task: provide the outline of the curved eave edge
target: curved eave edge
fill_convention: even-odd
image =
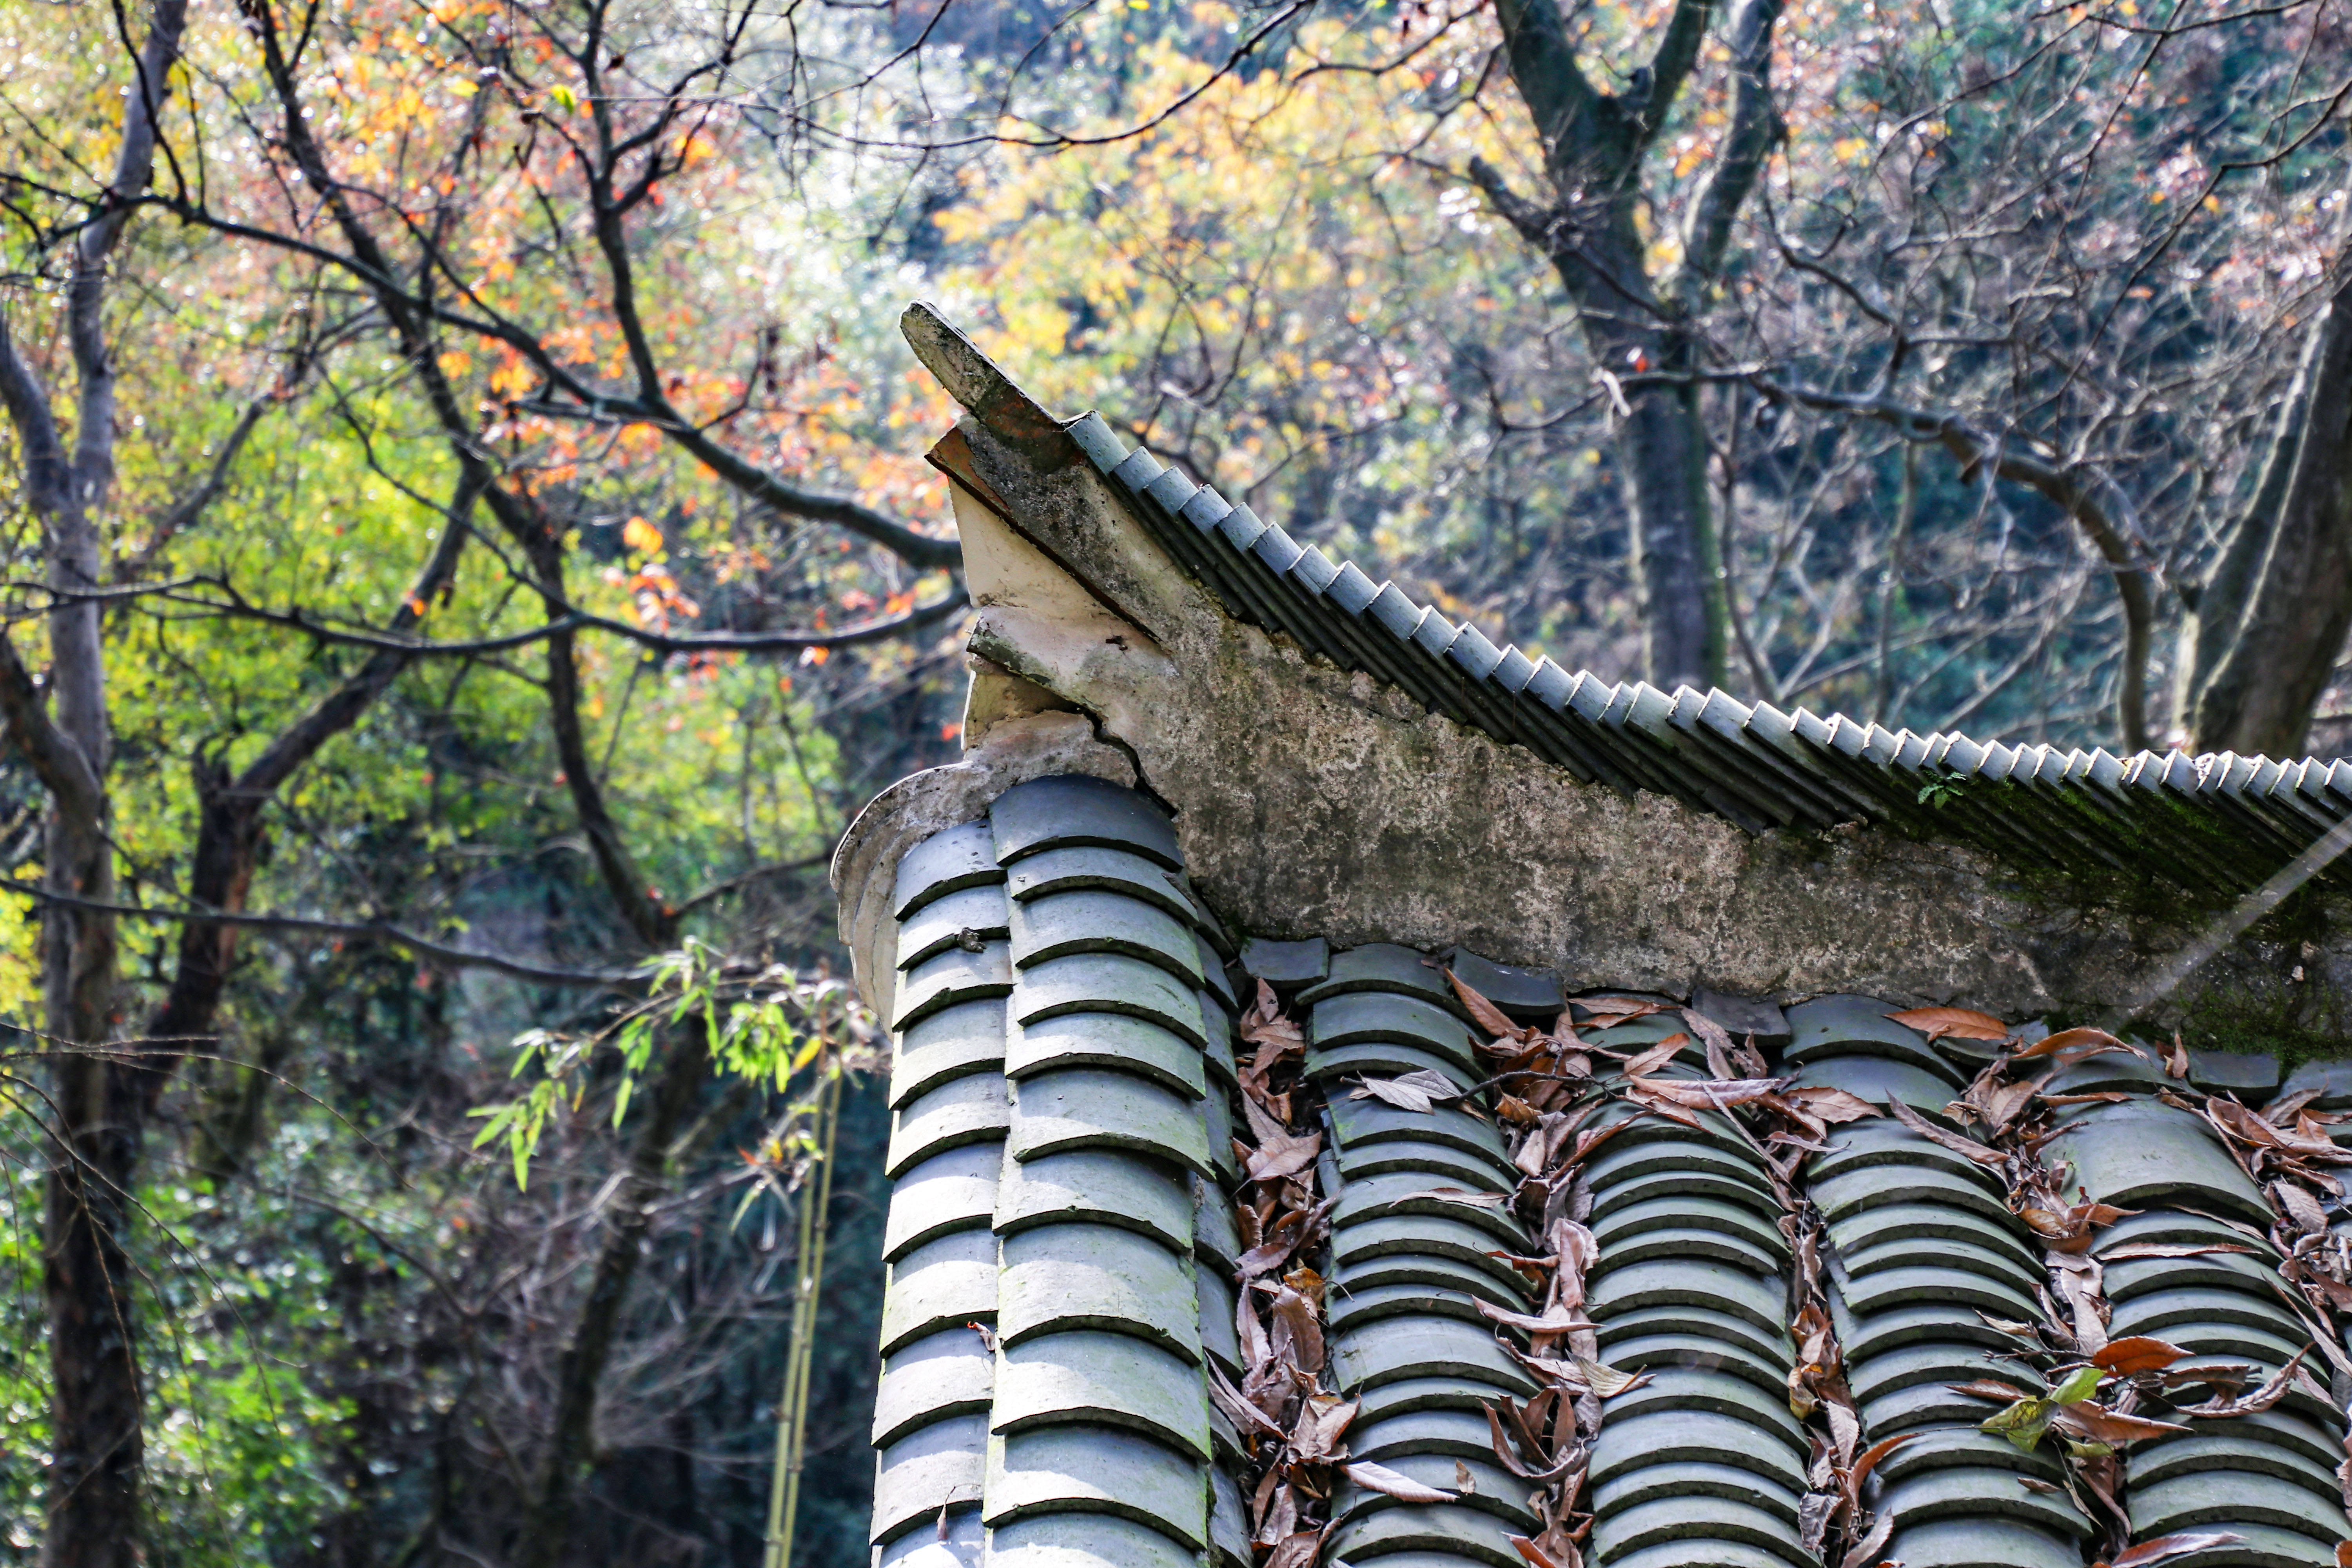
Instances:
[[[2352,812],[2352,763],[2145,752],[2135,754],[1977,742],[1958,733],[1917,734],[1847,718],[1741,702],[1723,691],[1610,682],[1502,646],[1313,547],[1120,440],[1097,413],[1055,422],[931,306],[910,305],[902,323],[919,358],[982,423],[1050,468],[1083,458],[1169,554],[1240,620],[1293,639],[1302,649],[1395,686],[1429,710],[1534,752],[1584,782],[1663,794],[1758,832],[1775,826],[1821,831],[1847,823],[1884,823],[1928,839],[1966,842],[2032,868],[2160,878],[2198,893],[2252,889]],[[2352,888],[2352,868],[2338,861],[2326,878]]]

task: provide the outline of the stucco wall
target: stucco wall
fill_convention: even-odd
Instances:
[[[981,805],[1036,765],[1027,727],[1059,720],[1061,744],[1108,776],[1124,758],[1140,784],[1174,808],[1195,885],[1227,923],[1253,934],[1469,946],[1496,960],[1557,969],[1570,984],[1685,992],[1696,984],[1748,994],[1843,991],[1973,1005],[2005,1016],[2103,1016],[2213,920],[2216,909],[2170,889],[2074,885],[1969,850],[1869,827],[1757,836],[1674,800],[1583,784],[1528,752],[1432,714],[1367,675],[1341,671],[1237,620],[1174,566],[1087,465],[1003,442],[970,417],[942,447],[943,466],[962,471],[956,506],[976,605],[973,652],[1048,691],[1092,724],[1089,752],[1066,715],[1041,714],[970,734],[962,781],[949,789],[921,774],[879,797],[853,833],[836,871],[846,910],[861,907],[860,880],[889,872],[875,846],[910,838],[888,824],[910,813],[935,828],[943,799]],[[2347,1026],[2347,953],[2341,901],[2305,895],[2218,956],[2144,1021],[2229,1040],[2232,1028],[2320,1048]],[[1030,714],[1044,702],[975,700],[975,712]]]

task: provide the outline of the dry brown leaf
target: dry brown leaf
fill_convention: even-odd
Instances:
[[[2311,1352],[2308,1345],[2254,1391],[2231,1399],[2215,1399],[2198,1405],[2178,1407],[2178,1414],[2204,1419],[2225,1418],[2266,1411],[2277,1404],[2293,1383],[2305,1356]]]
[[[2149,1258],[2177,1258],[2214,1254],[2251,1254],[2258,1250],[2249,1246],[2221,1243],[2167,1243],[2144,1242],[2119,1244],[2100,1251],[2097,1255],[2104,1262]]]
[[[2023,1060],[2068,1054],[2083,1048],[2082,1055],[2072,1058],[2077,1061],[2087,1056],[2118,1051],[2138,1054],[2131,1046],[2105,1031],[2086,1026],[2060,1031],[2011,1053],[2010,1060]]]
[[[1870,1530],[1847,1552],[1841,1563],[1841,1568],[1869,1568],[1885,1548],[1892,1533],[1894,1520],[1892,1512],[1881,1511]]]
[[[1314,1568],[1319,1551],[1323,1531],[1318,1529],[1296,1531],[1282,1538],[1264,1563],[1263,1568]]]
[[[1989,1379],[1981,1379],[1946,1384],[1950,1391],[1968,1396],[2006,1404],[2033,1397],[2027,1390]]]
[[[1444,971],[1445,977],[1480,1027],[1496,1038],[1520,1039],[1529,1033],[1509,1018],[1482,994],[1467,984],[1449,968]]]
[[[1937,1126],[1896,1097],[1889,1097],[1888,1110],[1903,1125],[1924,1137],[1981,1165],[1997,1168],[2006,1163],[2007,1156],[1983,1144]]]
[[[1628,1373],[1583,1356],[1577,1356],[1574,1363],[1591,1391],[1604,1400],[1642,1385],[1649,1381],[1646,1374]]]
[[[1288,1441],[1295,1462],[1318,1463],[1327,1459],[1338,1450],[1339,1442],[1357,1413],[1359,1405],[1329,1393],[1317,1393],[1305,1400]]]
[[[1861,1487],[1876,1465],[1897,1447],[1920,1435],[1916,1432],[1906,1432],[1881,1439],[1857,1456],[1845,1479],[1846,1486],[1858,1495]]]
[[[1653,1096],[1672,1105],[1696,1110],[1721,1110],[1755,1100],[1774,1093],[1784,1080],[1777,1079],[1723,1080],[1685,1080],[1651,1079],[1635,1075],[1628,1069],[1628,1085],[1638,1094]]]
[[[2000,1041],[2007,1038],[2011,1031],[2003,1022],[1984,1013],[1956,1007],[1933,1006],[1886,1014],[1891,1020],[1924,1033],[1931,1042],[1941,1037],[1983,1041]]]
[[[2172,1051],[2166,1057],[2165,1070],[2168,1076],[2176,1080],[2185,1080],[2189,1076],[2189,1065],[2188,1053],[2179,1032],[2175,1031]]]
[[[1641,1077],[1671,1060],[1690,1042],[1688,1035],[1677,1033],[1627,1058],[1623,1065],[1623,1070],[1628,1077]]]
[[[1883,1112],[1870,1102],[1847,1091],[1825,1086],[1788,1088],[1780,1091],[1780,1098],[1799,1104],[1812,1118],[1825,1123],[1836,1124],[1882,1116]]]
[[[1585,1026],[1608,1027],[1653,1015],[1664,1010],[1660,1003],[1621,996],[1574,997],[1575,1005],[1590,1015]]]
[[[2330,1226],[2324,1208],[2313,1195],[2296,1184],[2274,1180],[2268,1188],[2273,1202],[2297,1227],[2307,1235],[2324,1235]]]
[[[1996,1133],[2007,1127],[2033,1098],[2039,1086],[2033,1079],[2008,1083],[1986,1082],[1980,1089],[1972,1086],[1968,1101],[1978,1109],[1990,1129]]]
[[[1367,1461],[1357,1461],[1341,1466],[1348,1478],[1361,1487],[1408,1502],[1427,1504],[1456,1501],[1456,1493],[1426,1485],[1389,1468]]]
[[[1351,1099],[1375,1098],[1399,1109],[1418,1113],[1429,1113],[1435,1104],[1460,1099],[1463,1091],[1444,1075],[1430,1068],[1423,1068],[1391,1079],[1361,1079]]]
[[[1272,1318],[1271,1346],[1276,1357],[1286,1359],[1299,1371],[1314,1374],[1323,1369],[1326,1352],[1319,1311],[1313,1301],[1285,1283],[1275,1290],[1269,1314]]]
[[[1438,1186],[1412,1193],[1400,1201],[1431,1198],[1481,1208],[1496,1208],[1509,1201],[1509,1194],[1492,1192],[1477,1192],[1453,1186]]]
[[[1500,1120],[1517,1126],[1533,1126],[1539,1121],[1539,1113],[1519,1097],[1506,1093],[1498,1096],[1496,1109]]]
[[[2176,1434],[2189,1430],[2183,1425],[2112,1412],[2086,1400],[2077,1404],[2054,1406],[2050,1413],[2051,1425],[2085,1441],[2115,1444]]]
[[[1569,1555],[1554,1555],[1537,1544],[1534,1541],[1525,1536],[1512,1535],[1507,1538],[1509,1542],[1531,1568],[1581,1568],[1581,1559],[1570,1545]]]
[[[2243,1537],[2232,1531],[2183,1531],[2168,1534],[2132,1547],[2117,1555],[2108,1568],[2148,1568],[2174,1557],[2243,1542]],[[2352,1561],[2346,1556],[2345,1548],[2340,1544],[2336,1557],[2340,1565]]]
[[[2090,1356],[2089,1360],[2104,1373],[2128,1378],[2144,1373],[2162,1370],[2191,1353],[2154,1337],[2135,1335],[2111,1341]]]

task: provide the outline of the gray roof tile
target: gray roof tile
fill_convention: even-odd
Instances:
[[[1114,1426],[1139,1433],[1205,1458],[1209,1453],[1206,1391],[1199,1369],[1180,1356],[1129,1335],[1077,1330],[1000,1347],[992,1420],[995,1431],[1008,1433],[1042,1426],[1078,1424]]]
[[[931,1014],[965,1002],[1010,994],[1013,988],[1013,972],[1005,944],[992,942],[976,952],[951,947],[909,970],[898,989],[891,1027],[902,1031]]]
[[[1160,965],[1117,954],[1088,953],[1047,960],[1023,970],[1010,1012],[1013,1020],[1024,1026],[1071,1014],[1101,1013],[1138,1017],[1168,1028],[1199,1047],[1206,1044],[1205,1023],[1198,994],[1179,977]]]
[[[949,1150],[969,1144],[1002,1141],[1011,1120],[1003,1079],[993,1073],[955,1078],[909,1101],[894,1112],[892,1131],[886,1156],[885,1173],[895,1180],[917,1163]]]
[[[1090,1525],[1105,1516],[1153,1527],[1196,1549],[1208,1544],[1207,1478],[1202,1461],[1138,1436],[1087,1427],[1045,1427],[993,1439],[988,1452],[984,1521],[993,1528],[1039,1515],[1083,1515]]]
[[[1735,1499],[1708,1496],[1686,1496],[1643,1503],[1598,1520],[1592,1532],[1592,1545],[1598,1561],[1611,1563],[1636,1552],[1664,1547],[1687,1554],[1692,1542],[1703,1541],[1752,1547],[1775,1553],[1794,1568],[1807,1568],[1812,1559],[1799,1544],[1795,1530],[1769,1511]],[[1680,1560],[1688,1563],[1706,1561],[1685,1554]]]
[[[1013,908],[1011,952],[1016,969],[1076,954],[1109,953],[1130,957],[1164,968],[1192,989],[1204,981],[1200,949],[1192,927],[1159,909],[1117,891],[1076,890],[1025,900]]]
[[[998,798],[991,808],[996,860],[1007,868],[1026,856],[1054,848],[1078,846],[1129,850],[1146,857],[1174,871],[1183,865],[1174,829],[1166,813],[1134,791],[1083,775],[1057,775],[1017,784]]]
[[[990,824],[983,820],[930,836],[907,851],[896,868],[891,910],[902,921],[932,900],[968,888],[1003,882],[1003,876],[995,860]]]
[[[1016,1159],[1026,1161],[1071,1150],[1103,1149],[1153,1155],[1203,1174],[1211,1170],[1207,1127],[1192,1102],[1161,1086],[1128,1073],[1079,1068],[1043,1073],[1019,1080],[1013,1087],[1020,1114],[1011,1121],[1008,1152]]]
[[[1206,1094],[1203,1054],[1198,1047],[1155,1023],[1117,1013],[1076,1012],[1050,1017],[1015,1031],[1004,1052],[1004,1072],[1016,1079],[1071,1068],[1092,1068],[1126,1072],[1152,1080],[1193,1100]]]
[[[1080,845],[1041,851],[1013,863],[1006,871],[1006,891],[1015,902],[1078,890],[1115,891],[1140,899],[1187,922],[1198,921],[1199,912],[1173,873],[1145,856],[1128,850],[1091,845]]]
[[[895,961],[898,969],[907,970],[950,947],[1003,940],[1009,934],[1004,890],[999,886],[984,885],[954,890],[927,903],[901,922]]]
[[[893,1441],[917,1427],[956,1415],[986,1415],[993,1383],[993,1358],[979,1332],[960,1325],[907,1343],[883,1360],[877,1390],[871,1440],[877,1447]]]
[[[1592,1494],[1591,1507],[1611,1516],[1644,1503],[1677,1498],[1721,1498],[1738,1501],[1771,1515],[1791,1528],[1799,1520],[1799,1494],[1783,1484],[1748,1470],[1724,1464],[1679,1462],[1649,1466],[1618,1475]]]
[[[901,1033],[894,1054],[888,1100],[894,1109],[954,1078],[979,1072],[1002,1072],[1006,1051],[1004,1007],[1001,999],[990,998],[951,1005],[929,1015]]]
[[[1484,1564],[1487,1568],[1524,1568],[1524,1562],[1507,1543],[1507,1535],[1517,1532],[1490,1515],[1458,1503],[1382,1510],[1360,1515],[1338,1529],[1327,1542],[1326,1561],[1377,1561],[1403,1568],[1412,1557],[1426,1552],[1450,1562]]]
[[[1528,1396],[1539,1388],[1533,1377],[1503,1352],[1491,1330],[1448,1317],[1431,1316],[1381,1321],[1363,1331],[1347,1331],[1333,1336],[1330,1346],[1330,1381],[1346,1393],[1407,1379],[1434,1376],[1466,1379]]]
[[[2352,1535],[2341,1500],[2320,1498],[2293,1481],[2252,1471],[2214,1468],[2130,1489],[2127,1504],[2136,1534],[2161,1534],[2202,1526],[2262,1525],[2302,1534],[2330,1547]]]
[[[997,1194],[992,1225],[1000,1236],[1009,1237],[1035,1227],[1076,1220],[1123,1227],[1148,1237],[1174,1252],[1191,1251],[1195,1240],[1195,1210],[1189,1179],[1181,1179],[1151,1163],[1106,1151],[1079,1150],[1031,1160],[1003,1162],[1002,1188]],[[1223,1218],[1227,1231],[1234,1226],[1228,1211]]]
[[[1725,1463],[1747,1468],[1801,1491],[1805,1489],[1804,1466],[1798,1455],[1780,1442],[1761,1440],[1759,1429],[1743,1418],[1708,1412],[1660,1410],[1614,1422],[1605,1419],[1593,1449],[1589,1479],[1596,1486],[1629,1472],[1664,1463]]]
[[[1288,943],[1252,938],[1242,944],[1240,965],[1252,976],[1286,989],[1321,981],[1328,971],[1329,949],[1320,937]]]
[[[952,1149],[914,1165],[897,1180],[887,1215],[883,1243],[884,1261],[896,1261],[924,1243],[954,1230],[991,1228],[995,1216],[1000,1173],[1003,1163],[1001,1145],[992,1141]]]
[[[1329,995],[1313,1005],[1308,1021],[1308,1037],[1318,1045],[1339,1046],[1363,1041],[1393,1041],[1423,1046],[1464,1068],[1475,1068],[1476,1061],[1468,1027],[1450,1011],[1416,997],[1381,991]]]
[[[1082,1329],[1131,1334],[1197,1363],[1201,1358],[1197,1300],[1188,1262],[1159,1241],[1129,1229],[1089,1223],[1059,1223],[1026,1228],[1003,1237],[997,1327],[1002,1342],[1010,1347],[1041,1335]]]
[[[1160,1530],[1123,1519],[1076,1513],[1052,1513],[1017,1520],[992,1531],[985,1559],[989,1568],[1199,1568],[1200,1553]]]
[[[2055,1533],[2083,1539],[2093,1534],[2091,1524],[2063,1492],[2052,1494],[2019,1485],[2015,1474],[1996,1468],[1981,1471],[1955,1468],[1916,1472],[1885,1489],[1878,1506],[1894,1515],[1899,1527],[1942,1519],[1965,1519],[1972,1522],[1988,1517],[2013,1519]]]
[[[983,1481],[987,1432],[984,1415],[961,1415],[915,1429],[881,1449],[876,1481],[872,1536],[877,1542],[891,1539],[937,1517],[942,1510],[956,1504],[979,1502]]]
[[[2226,1214],[2266,1229],[2273,1217],[2267,1202],[2198,1116],[2158,1102],[2141,1100],[2102,1106],[2074,1120],[2042,1150],[2043,1160],[2053,1168],[2063,1160],[2074,1166],[2074,1177],[2095,1200],[2127,1208],[2147,1208],[2178,1203]]]
[[[984,1231],[961,1231],[933,1240],[887,1267],[881,1333],[881,1352],[886,1357],[916,1341],[975,1321],[992,1321],[997,1307],[997,1248],[994,1237]]]
[[[2021,1521],[1990,1519],[1933,1520],[1897,1532],[1885,1550],[1908,1568],[2077,1568],[2084,1559],[2080,1544]]]

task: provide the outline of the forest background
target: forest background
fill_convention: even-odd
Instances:
[[[904,301],[933,298],[1050,405],[1110,423],[1298,536],[1560,664],[1982,737],[2330,754],[2351,735],[2352,311],[2344,299],[2348,0],[0,0],[0,1562],[88,1564],[761,1563],[787,1518],[795,1563],[862,1562],[878,1292],[882,1042],[847,993],[823,869],[843,826],[879,787],[957,752],[963,592],[942,481],[920,458],[953,412],[896,337]]]

